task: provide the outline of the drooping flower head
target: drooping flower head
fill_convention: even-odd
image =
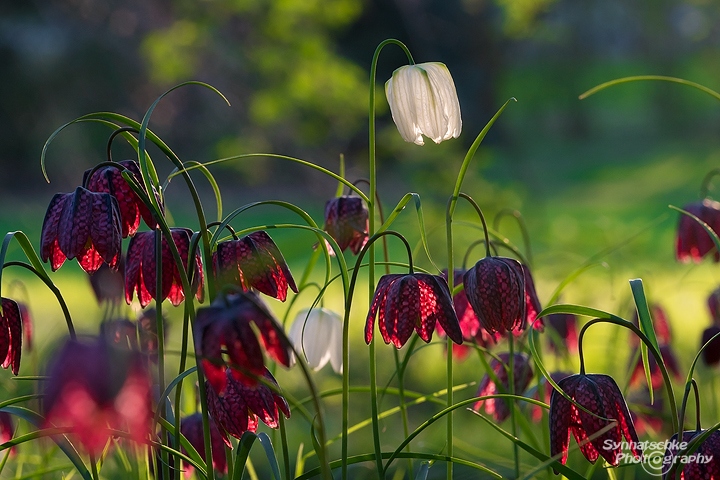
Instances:
[[[121,255],[117,269],[113,269],[104,263],[93,274],[88,276],[92,290],[99,305],[108,304],[111,308],[119,306],[124,297],[124,285],[125,261]]]
[[[659,348],[663,361],[669,373],[678,380],[682,378],[676,358],[670,345],[668,344],[661,344]],[[649,367],[651,374],[651,385],[653,389],[658,389],[662,387],[664,383],[662,372],[655,359],[654,355],[650,354],[648,356]],[[634,366],[630,365],[632,372],[631,377],[629,382],[631,386],[636,386],[644,382],[645,376],[645,372],[641,357],[638,358]]]
[[[712,480],[720,478],[720,433],[716,430],[707,437],[692,454],[687,453],[680,455],[680,445],[677,441],[677,434],[673,435],[668,443],[663,459],[663,479],[674,479],[678,469],[682,472],[679,478],[683,480],[701,480],[708,479]],[[705,430],[683,431],[683,443],[689,444],[697,436],[703,434]]]
[[[203,460],[207,463],[204,441],[203,425],[202,414],[198,412],[181,419],[181,432],[195,449]],[[215,470],[223,474],[227,473],[227,462],[224,448],[225,440],[214,420],[210,417],[209,421],[211,438],[212,460],[212,465]],[[191,463],[184,463],[185,476],[190,477],[194,469]],[[188,455],[183,447],[182,452]]]
[[[481,326],[487,330],[491,335],[497,333],[501,334],[522,329],[525,321],[526,303],[525,276],[521,265],[518,261],[511,258],[495,256],[487,256],[480,260],[470,269],[464,275],[465,292],[469,302],[478,318]]]
[[[2,313],[0,316],[0,359],[2,359],[2,367],[6,369],[10,367],[14,375],[18,375],[20,366],[21,357],[23,328],[22,323],[23,317],[18,303],[13,300],[4,297],[1,299],[2,307]]]
[[[68,340],[58,353],[48,371],[48,380],[44,384],[44,409],[47,427],[68,427],[88,452],[99,454],[113,434],[111,430],[127,431],[136,442],[144,442],[148,435],[151,416],[150,399],[151,379],[138,353],[125,349],[113,348],[100,337],[83,341]]]
[[[80,266],[88,273],[94,273],[104,261],[112,268],[117,267],[121,252],[122,229],[118,204],[116,199],[107,193],[95,193],[78,186],[74,193],[56,194],[51,201],[44,218],[41,237],[41,257],[44,262],[50,261],[53,272],[59,269],[66,259],[77,258]]]
[[[0,444],[5,443],[9,441],[13,438],[15,431],[12,419],[11,414],[5,411],[0,411]],[[17,452],[17,447],[16,445],[10,448],[10,453],[13,457]]]
[[[367,318],[365,329],[365,340],[368,345],[373,338],[375,318],[377,317],[379,331],[386,345],[392,342],[398,350],[406,343],[414,329],[423,341],[429,343],[438,322],[446,333],[455,343],[462,344],[462,335],[447,283],[441,276],[419,273],[409,274],[388,274],[381,277],[377,285]]]
[[[501,361],[494,359],[490,362],[490,366],[501,385],[496,384],[487,373],[482,377],[476,396],[484,396],[510,392],[510,384],[509,380],[510,356],[507,352],[498,355]],[[532,370],[527,355],[515,353],[513,368],[514,390],[517,395],[521,395],[527,388],[533,376]],[[474,404],[473,409],[478,412],[484,404],[486,413],[490,415],[499,423],[505,420],[510,414],[510,404],[507,400],[499,398],[492,398],[485,400],[480,400]]]
[[[160,253],[155,252],[155,231],[138,232],[130,242],[127,253],[125,273],[125,299],[129,305],[132,301],[134,292],[137,291],[138,299],[142,307],[148,306],[152,298],[161,302],[168,297],[174,306],[179,305],[185,298],[179,272],[170,249],[167,238],[163,235]],[[183,267],[186,271],[192,231],[186,228],[171,228],[172,239],[177,248],[183,263]],[[203,274],[202,261],[200,255],[196,253],[192,271],[192,277],[197,285],[196,296],[200,301],[203,297]],[[162,288],[158,299],[156,290],[156,259],[159,254],[162,262]]]
[[[431,62],[399,67],[385,85],[386,96],[391,109],[392,117],[403,139],[407,142],[412,142],[418,145],[424,145],[423,135],[438,143],[451,138],[458,138],[462,129],[460,107],[454,83],[449,71],[443,63]]]
[[[276,361],[285,366],[290,366],[291,347],[282,331],[282,328],[256,294],[249,292],[223,296],[219,295],[211,306],[198,309],[194,329],[195,348],[207,380],[220,395],[227,387],[226,377],[231,376],[239,382],[248,385],[254,385],[266,371],[261,343],[267,353]],[[260,343],[253,330],[253,324],[260,334]],[[226,350],[227,362],[223,359],[223,350]]]
[[[561,380],[558,385],[569,397],[593,414],[580,409],[555,390],[552,394],[550,404],[550,456],[561,454],[560,463],[565,464],[567,458],[570,434],[574,436],[587,460],[594,464],[601,455],[610,465],[617,466],[620,458],[622,436],[629,442],[633,455],[637,458],[643,458],[639,442],[627,405],[617,384],[610,376],[599,374],[576,374]],[[607,419],[618,421],[616,425],[600,435],[594,435],[610,424]],[[609,445],[617,448],[608,448]]]
[[[265,294],[281,301],[286,301],[288,286],[297,294],[298,290],[288,267],[278,247],[267,233],[263,231],[257,231],[238,239],[218,243],[217,250],[213,256],[215,270],[221,283],[231,283],[242,287],[246,292],[253,288]]]
[[[720,336],[712,341],[709,346],[702,351],[702,358],[705,364],[711,366],[717,365],[720,361]],[[720,326],[712,325],[703,331],[700,344],[701,348],[704,345],[720,332]]]
[[[118,202],[122,226],[122,238],[132,235],[138,230],[141,217],[151,229],[156,228],[157,224],[149,209],[132,189],[122,175],[123,169],[111,166],[99,167],[88,179],[92,169],[86,170],[83,179],[83,183],[90,192],[107,193],[113,196]],[[128,171],[142,187],[139,164],[133,160],[125,160],[116,163]]]
[[[298,352],[305,355],[308,365],[317,371],[330,362],[335,373],[341,374],[343,369],[342,346],[342,320],[338,314],[326,308],[314,308],[310,310],[304,310],[298,313],[289,331],[289,338]]]
[[[496,343],[496,338],[480,327],[480,323],[468,301],[465,291],[461,288],[453,297],[453,303],[455,311],[457,315],[464,343],[461,345],[453,343],[453,355],[460,359],[466,358],[472,349],[468,342],[473,342],[482,347],[488,347]],[[455,269],[454,274],[454,285],[458,286],[463,284],[464,269]],[[441,324],[437,322],[436,327],[437,331],[440,336],[446,336]],[[445,280],[447,277],[447,270],[443,270],[441,274]]]
[[[136,323],[140,350],[143,354],[149,356],[147,357],[156,364],[158,360],[158,335],[156,313],[156,309],[150,308],[139,312]],[[168,331],[167,322],[163,315],[163,332],[166,338]]]
[[[258,419],[271,428],[277,428],[279,424],[279,415],[281,411],[287,418],[291,417],[289,407],[285,399],[278,393],[279,387],[276,381],[266,368],[262,375],[264,381],[273,386],[275,391],[261,381],[251,385],[236,380],[229,370],[225,373],[227,386],[223,394],[218,394],[213,386],[206,382],[206,388],[208,399],[208,411],[218,425],[228,444],[225,432],[239,439],[245,431],[255,432],[258,425]]]
[[[349,247],[353,254],[357,255],[366,243],[368,239],[369,223],[369,216],[367,207],[362,199],[356,196],[344,195],[327,201],[325,208],[325,224],[324,228],[327,233],[334,238],[343,252]]]
[[[714,324],[720,326],[720,287],[712,292],[708,297],[707,304],[711,314],[712,320]]]
[[[108,344],[118,348],[124,348],[130,350],[138,351],[137,327],[134,322],[124,318],[112,319],[114,320],[105,321],[100,324],[100,335]]]
[[[549,330],[551,330],[549,347],[557,353],[560,349],[565,349],[572,354],[577,353],[578,349],[577,316],[573,314],[565,313],[556,313],[546,316],[545,320]]]
[[[538,318],[537,315],[542,309],[535,287],[534,280],[528,266],[524,264],[520,264],[523,272],[525,288],[525,301],[526,305],[525,312],[525,325],[530,326],[536,330],[542,331],[544,327],[544,322],[542,318]]]
[[[702,258],[712,251],[714,251],[713,257],[715,262],[720,261],[720,253],[715,249],[715,245],[711,237],[697,221],[684,214],[680,214],[676,240],[676,259],[682,262],[687,262],[691,260],[695,262],[700,262]],[[708,199],[684,206],[683,209],[694,215],[707,224],[716,232],[720,232],[720,203]]]

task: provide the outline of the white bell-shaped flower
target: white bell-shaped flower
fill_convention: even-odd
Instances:
[[[342,320],[338,314],[325,308],[317,308],[310,310],[304,310],[298,313],[289,331],[289,338],[298,352],[305,355],[308,365],[316,371],[321,369],[329,360],[335,373],[342,373],[343,369],[342,348]]]
[[[418,145],[424,145],[423,134],[437,143],[450,138],[456,138],[461,134],[462,123],[459,103],[455,86],[449,70],[443,63],[430,62],[400,67],[394,71],[391,79],[386,82],[385,88],[393,119],[403,139],[408,142],[413,142]]]

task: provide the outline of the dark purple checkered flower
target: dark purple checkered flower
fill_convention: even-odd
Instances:
[[[279,424],[279,415],[281,411],[287,418],[291,417],[289,407],[285,399],[278,393],[279,387],[276,381],[266,368],[261,375],[274,389],[261,382],[250,385],[237,381],[230,371],[226,372],[227,384],[226,391],[219,395],[214,388],[206,381],[206,386],[209,412],[221,429],[221,433],[225,432],[239,439],[245,431],[256,431],[258,424],[258,419],[271,428],[277,428]]]
[[[550,456],[561,455],[560,463],[565,464],[567,458],[570,434],[572,433],[579,445],[582,453],[592,464],[601,456],[614,467],[618,465],[622,436],[630,443],[633,455],[637,458],[642,458],[639,442],[627,405],[615,381],[610,376],[599,374],[576,374],[561,380],[558,385],[568,396],[593,414],[580,409],[555,390],[551,396],[549,417],[550,427]],[[614,420],[618,423],[604,433],[588,440],[598,432],[610,424],[602,418]],[[609,449],[608,444],[619,447]]]
[[[106,166],[98,169],[88,179],[91,169],[87,170],[84,174],[83,184],[92,192],[107,193],[113,196],[118,202],[122,226],[122,238],[132,235],[138,230],[141,217],[152,230],[157,224],[149,209],[132,189],[122,175],[123,169],[111,166]],[[116,163],[132,174],[137,182],[142,186],[141,176],[138,163],[133,160],[125,160]]]
[[[501,393],[510,393],[509,374],[508,375],[510,357],[508,353],[502,353],[498,355],[501,361],[494,359],[489,365],[500,383],[500,387],[495,383],[486,372],[480,383],[476,396],[482,396],[493,395]],[[529,385],[533,376],[532,369],[529,362],[529,358],[523,354],[516,353],[514,356],[514,377],[514,390],[517,395],[522,395]],[[493,398],[485,400],[481,400],[475,403],[473,409],[478,412],[484,404],[486,413],[490,415],[499,423],[505,420],[510,414],[510,402],[504,399],[498,398]]]
[[[168,298],[175,307],[185,299],[179,272],[169,247],[167,239],[163,234],[160,256],[162,261],[162,287],[159,300],[156,295],[156,264],[155,231],[137,233],[130,242],[127,253],[125,273],[125,299],[129,305],[132,301],[134,292],[137,291],[138,299],[142,307],[147,306],[152,298],[161,302]],[[186,228],[171,228],[171,234],[183,263],[183,268],[187,270],[188,256],[192,231]],[[196,296],[200,301],[203,297],[203,276],[202,261],[200,255],[196,253],[192,277],[197,285]]]
[[[119,261],[117,270],[110,268],[107,264],[103,263],[98,270],[88,277],[94,294],[98,304],[106,304],[115,307],[121,304],[124,296],[124,278],[125,262],[122,256]]]
[[[259,230],[239,239],[218,243],[217,250],[213,256],[215,271],[222,283],[231,283],[241,286],[245,291],[249,291],[251,287],[269,296],[285,301],[287,295],[288,285],[296,294],[298,290],[288,267],[278,247],[267,233]]]
[[[679,221],[676,240],[676,258],[683,263],[691,260],[695,262],[700,262],[704,256],[714,250],[713,258],[715,262],[720,261],[720,253],[715,249],[715,245],[711,237],[697,221],[681,213]],[[716,232],[720,232],[720,203],[706,199],[701,202],[686,205],[683,209],[694,215],[707,224]]]
[[[42,228],[41,241],[41,256],[44,262],[50,261],[53,272],[59,269],[66,259],[77,258],[81,267],[88,273],[94,273],[104,261],[112,268],[117,267],[121,252],[122,229],[118,204],[116,199],[107,193],[95,193],[78,186],[74,193],[56,194],[51,201],[46,213]]]
[[[205,451],[203,427],[202,413],[196,413],[181,419],[181,432],[195,449],[203,460],[207,463]],[[212,466],[216,471],[224,474],[227,473],[227,462],[224,447],[226,440],[213,419],[210,417],[209,422],[211,439],[212,459]],[[188,463],[184,463],[184,470],[187,478],[192,474],[194,467]],[[183,447],[182,452],[188,454]]]
[[[245,385],[253,385],[257,383],[257,377],[262,376],[266,370],[261,345],[274,360],[286,366],[290,366],[291,347],[281,327],[267,308],[256,294],[250,292],[218,297],[211,306],[198,309],[194,328],[195,348],[205,375],[218,394],[222,394],[226,388],[226,373]],[[260,334],[259,342],[252,325],[256,327]],[[230,362],[224,362],[223,353],[227,354]]]
[[[414,329],[423,341],[430,342],[436,323],[440,324],[448,336],[457,344],[462,344],[462,334],[452,302],[447,282],[441,276],[419,273],[409,274],[388,274],[381,277],[376,288],[367,318],[365,329],[365,341],[369,344],[373,337],[375,319],[377,315],[379,329],[385,344],[392,343],[398,350],[408,341]]]
[[[720,361],[720,337],[713,340],[709,346],[702,351],[702,358],[705,364],[710,366],[717,365]],[[700,345],[701,347],[719,333],[720,333],[720,327],[713,325],[703,331]]]
[[[357,255],[368,240],[369,220],[367,207],[360,197],[352,196],[341,196],[331,199],[326,203],[325,212],[325,231],[336,240],[342,252],[348,248],[356,255]]]
[[[675,479],[676,469],[682,469],[680,480],[711,480],[720,479],[720,431],[714,431],[699,446],[692,454],[687,453],[681,454],[676,434],[671,437],[663,459],[663,465],[669,466],[663,470],[665,479]],[[705,430],[683,431],[683,442],[689,443],[696,437],[704,432]]]
[[[19,305],[13,300],[4,297],[1,299],[2,307],[2,315],[0,315],[0,359],[2,359],[2,367],[6,369],[10,367],[14,375],[18,375],[21,358],[23,328],[22,323],[22,314]]]
[[[491,334],[503,334],[508,331],[516,331],[522,329],[525,319],[526,305],[525,276],[521,264],[516,260],[504,257],[493,257],[489,256],[480,260],[464,274],[465,291],[469,302],[478,318],[481,326]]]

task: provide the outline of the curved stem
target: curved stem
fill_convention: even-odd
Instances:
[[[693,378],[691,382],[694,392],[695,399],[696,405],[696,431],[701,431],[701,427],[700,406],[700,401],[697,383]]]
[[[528,266],[531,266],[532,260],[532,253],[530,239],[528,229],[523,216],[518,210],[510,209],[504,209],[499,212],[496,215],[493,222],[493,226],[494,230],[499,231],[500,222],[504,216],[511,216],[516,219],[523,238]]]
[[[477,203],[468,195],[464,193],[459,193],[458,196],[460,198],[464,198],[471,204],[478,214],[482,223],[484,232],[486,249],[486,256],[491,256],[490,249],[490,243],[488,229],[486,221],[483,213],[481,209]]]
[[[234,229],[231,225],[227,224],[225,224],[224,223],[224,228],[228,230],[231,234],[234,240],[238,240],[238,237]],[[219,221],[215,221],[215,222],[208,223],[207,227],[210,228],[216,226],[218,226],[223,225],[223,222]]]
[[[703,179],[701,186],[700,193],[701,199],[705,199],[708,195],[708,191],[710,182],[714,176],[720,175],[720,168],[715,168],[708,172]]]
[[[600,91],[612,86],[619,84],[637,81],[646,81],[651,80],[664,81],[672,83],[676,83],[692,87],[710,95],[720,101],[720,93],[713,90],[700,84],[679,78],[659,75],[641,75],[639,76],[631,76],[613,80],[604,83],[590,89],[579,96],[579,99],[582,100]]]
[[[111,151],[112,143],[116,136],[125,132],[130,132],[138,134],[140,133],[139,130],[133,127],[122,127],[114,131],[113,131],[109,137],[107,144],[107,162],[113,162],[112,157]]]
[[[609,323],[624,327],[634,332],[647,347],[649,352],[653,355],[662,374],[668,397],[670,404],[671,414],[673,426],[673,430],[677,432],[679,427],[678,422],[679,418],[675,399],[669,374],[664,364],[661,354],[650,340],[640,329],[630,322],[616,317],[612,318],[597,318],[590,321],[583,326],[578,337],[578,349],[580,357],[581,367],[581,374],[584,374],[584,363],[582,355],[582,347],[584,335],[588,328],[593,325],[599,323]]]

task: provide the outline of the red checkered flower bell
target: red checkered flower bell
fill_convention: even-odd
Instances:
[[[195,347],[207,380],[220,395],[227,387],[226,374],[233,377],[235,381],[248,385],[255,385],[266,370],[261,345],[273,359],[285,366],[290,366],[291,347],[279,324],[256,294],[250,292],[228,295],[227,297],[219,296],[211,306],[198,309],[194,329]],[[253,330],[253,326],[260,332],[260,342]],[[223,358],[223,352],[227,353],[228,363]]]
[[[239,439],[245,431],[256,432],[259,419],[271,428],[277,428],[279,424],[279,416],[281,411],[288,419],[290,415],[290,410],[286,400],[278,393],[279,387],[275,379],[266,368],[262,374],[264,381],[275,387],[273,390],[264,383],[260,382],[250,385],[237,381],[231,373],[227,370],[227,389],[219,395],[209,382],[205,382],[208,399],[208,408],[209,412],[221,429],[221,433],[225,432]]]
[[[100,167],[91,174],[92,168],[84,172],[83,185],[92,192],[107,193],[113,196],[118,202],[122,226],[122,238],[132,235],[138,230],[141,217],[151,229],[156,228],[157,224],[149,209],[122,176],[123,169],[129,171],[138,183],[142,185],[140,170],[136,160],[125,160],[116,163],[123,168],[111,166]]]
[[[281,301],[286,301],[288,286],[297,294],[298,290],[290,271],[278,247],[267,233],[263,231],[257,231],[238,239],[218,243],[217,250],[213,256],[215,271],[220,281],[224,283],[231,283],[241,286],[246,292],[253,288],[265,294]]]
[[[641,459],[642,453],[639,442],[626,402],[613,378],[602,374],[576,374],[561,380],[558,385],[568,396],[591,413],[581,410],[555,390],[551,396],[549,417],[550,429],[550,456],[561,455],[560,463],[565,464],[567,459],[570,433],[574,436],[587,460],[594,464],[601,455],[610,465],[617,466],[620,458],[622,436],[627,440],[635,457]],[[595,434],[610,425],[607,419],[617,421],[616,425],[600,435]]]
[[[155,252],[155,231],[139,232],[131,240],[127,252],[125,274],[125,299],[129,305],[132,301],[134,292],[137,291],[138,299],[142,307],[147,306],[152,298],[160,302],[168,298],[175,307],[185,299],[179,272],[170,249],[167,238],[163,235],[160,252]],[[183,264],[183,268],[187,270],[187,264],[192,232],[189,228],[171,228],[172,239],[177,248]],[[196,253],[192,277],[196,285],[196,297],[202,301],[203,295],[203,274],[202,261],[200,255]],[[162,262],[162,286],[159,299],[156,290],[156,267],[158,255]]]
[[[482,396],[493,395],[501,393],[510,393],[510,385],[508,372],[510,356],[509,353],[502,353],[498,355],[501,361],[497,359],[493,359],[490,366],[494,373],[500,383],[499,387],[486,373],[480,383],[476,396]],[[514,390],[517,395],[522,395],[529,385],[533,377],[533,373],[527,355],[515,353],[513,367]],[[492,416],[496,422],[500,423],[506,419],[510,414],[510,402],[501,398],[493,398],[485,400],[481,400],[475,403],[473,409],[478,412],[484,404],[486,413]]]
[[[202,414],[198,412],[181,419],[181,432],[195,449],[203,460],[208,464],[205,451]],[[215,471],[224,474],[228,472],[226,456],[224,448],[225,440],[216,423],[212,418],[209,418],[212,454],[212,465]],[[194,468],[191,463],[184,463],[185,477],[191,477]],[[182,452],[188,455],[183,447]]]
[[[356,196],[340,196],[327,201],[325,208],[325,231],[336,240],[342,252],[349,247],[353,254],[357,255],[368,240],[369,222],[368,210],[367,207],[361,198]]]
[[[2,313],[0,316],[0,359],[2,359],[2,367],[6,369],[10,367],[14,375],[18,375],[20,366],[22,346],[23,324],[23,318],[21,310],[17,302],[13,300],[4,297],[1,299],[2,307]]]
[[[381,336],[386,344],[392,343],[398,350],[406,343],[414,329],[423,341],[430,342],[436,323],[440,324],[448,336],[457,344],[463,343],[462,334],[453,305],[447,282],[441,276],[419,273],[408,274],[388,274],[381,277],[376,288],[367,318],[365,329],[365,340],[368,345],[373,337],[374,326],[376,315]]]
[[[487,256],[479,261],[465,273],[464,278],[465,291],[469,302],[478,318],[481,326],[487,330],[491,335],[496,333],[503,334],[508,331],[516,331],[522,329],[525,321],[526,305],[525,275],[519,261],[510,258],[495,256]]]
[[[44,262],[50,260],[52,270],[57,271],[66,259],[77,258],[80,265],[87,273],[94,273],[104,262],[113,268],[117,267],[121,252],[122,228],[117,200],[107,193],[95,193],[78,186],[74,193],[57,194],[52,198],[43,222],[41,238],[41,257]]]
[[[677,434],[673,435],[667,443],[667,447],[663,459],[663,465],[668,467],[663,470],[663,480],[676,479],[676,469],[682,472],[679,478],[683,480],[712,480],[720,478],[720,432],[715,431],[706,438],[692,454],[687,452],[682,454],[680,446],[684,443],[689,445],[696,436],[703,434],[706,430],[683,431],[682,443],[677,441]]]
[[[715,244],[710,236],[696,220],[681,213],[678,226],[676,240],[676,259],[682,262],[687,262],[691,260],[695,262],[700,262],[704,256],[714,250],[713,258],[715,262],[720,261],[720,254],[715,248]],[[708,199],[684,206],[683,209],[691,213],[710,226],[716,233],[720,231],[720,203]]]

